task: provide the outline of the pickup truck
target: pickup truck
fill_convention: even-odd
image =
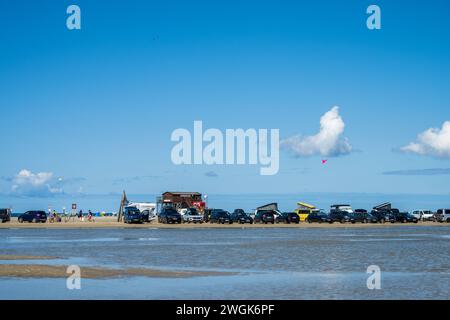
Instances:
[[[432,211],[426,210],[414,210],[412,213],[412,215],[416,217],[418,219],[424,221],[432,221],[434,216],[434,214]]]

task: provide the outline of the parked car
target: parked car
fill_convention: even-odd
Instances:
[[[332,222],[336,222],[345,223],[350,222],[350,213],[346,211],[332,211],[334,212],[330,212],[329,217],[330,218]]]
[[[378,221],[377,217],[373,216],[363,209],[358,209],[354,211],[353,214],[350,214],[350,222],[353,224],[358,223],[356,222],[363,223],[377,223]]]
[[[297,205],[298,206],[297,209],[296,208],[294,212],[297,213],[300,219],[300,222],[306,222],[309,215],[310,214],[315,211],[318,211],[315,206],[304,202],[298,202]]]
[[[182,220],[182,218],[180,214],[174,208],[168,207],[167,208],[163,208],[158,217],[158,222],[168,224],[172,223],[176,223],[181,224]]]
[[[284,223],[288,224],[292,223],[299,224],[300,220],[300,218],[298,214],[294,212],[283,212],[285,213],[280,213],[276,218],[276,223]]]
[[[434,216],[434,214],[432,211],[428,210],[414,210],[412,213],[412,215],[416,217],[418,220],[427,221],[432,221]]]
[[[435,218],[437,222],[445,222],[450,223],[450,209],[440,209],[438,210],[437,210]]]
[[[18,217],[18,222],[21,223],[25,222],[42,223],[40,222],[45,223],[47,220],[47,216],[45,211],[39,211],[35,210],[37,211],[28,211]]]
[[[395,215],[396,214],[400,212],[397,208],[392,208],[392,204],[390,202],[386,202],[379,205],[375,206],[371,212],[371,215],[377,218],[379,223],[384,223],[391,220]]]
[[[261,212],[263,214],[269,212],[270,212],[273,214],[274,218],[273,224],[274,223],[277,216],[281,214],[281,213],[278,209],[278,204],[276,203],[271,203],[266,205],[258,207],[255,211],[253,215],[253,217],[256,223],[256,218],[257,216],[261,216]]]
[[[389,215],[389,222],[394,223],[398,222],[405,223],[418,223],[419,219],[418,219],[414,216],[411,214],[407,212],[396,212]]]
[[[331,205],[330,213],[339,212],[347,212],[349,214],[353,213],[353,210],[351,206],[347,204],[338,204],[334,205]]]
[[[430,210],[424,210],[422,216],[422,221],[433,221],[434,217],[434,212]]]
[[[253,224],[253,218],[244,212],[244,210],[240,209],[236,209],[231,215],[231,217],[232,221],[238,223],[243,224],[250,223],[248,224]]]
[[[124,208],[124,212],[123,219],[124,223],[129,224],[136,223],[140,224],[144,222],[144,219],[140,211],[140,210],[135,207],[126,207]]]
[[[319,211],[315,211],[311,213],[310,213],[306,219],[307,222],[310,223],[314,223],[312,222],[319,223],[333,223],[333,222],[325,212]]]
[[[11,219],[11,210],[9,209],[0,209],[0,219],[1,223],[9,222]]]
[[[206,208],[203,213],[203,220],[205,223],[210,221],[211,214],[214,209],[208,208]]]
[[[203,216],[198,212],[196,208],[188,208],[184,213],[182,216],[183,223],[196,223],[194,224],[201,223],[199,224],[203,223]]]
[[[226,211],[221,209],[216,209],[212,210],[209,222],[212,223],[216,223],[223,224],[228,223],[226,224],[231,224],[234,222],[233,221],[229,212]]]
[[[144,209],[141,213],[143,222],[150,222],[156,219],[157,217],[155,213],[155,209]]]
[[[262,223],[267,224],[269,223],[274,224],[275,222],[275,214],[273,210],[258,210],[255,216],[254,221],[256,223]]]

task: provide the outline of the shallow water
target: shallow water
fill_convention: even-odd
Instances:
[[[450,227],[402,227],[348,229],[312,228],[225,229],[71,229],[21,229],[0,231],[1,254],[58,256],[57,260],[19,261],[0,261],[0,269],[2,263],[17,263],[95,266],[114,268],[143,267],[160,269],[232,271],[240,274],[229,276],[216,276],[181,279],[169,278],[128,278],[93,280],[82,278],[82,290],[71,291],[66,289],[66,279],[24,279],[6,278],[0,279],[0,299],[19,298],[57,299],[62,298],[105,299],[319,299],[450,299]],[[366,284],[368,276],[366,270],[369,265],[378,265],[382,270],[381,290],[368,290]]]

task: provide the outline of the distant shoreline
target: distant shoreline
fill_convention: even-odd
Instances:
[[[286,224],[282,223],[278,224],[241,224],[235,223],[231,224],[213,224],[209,223],[195,224],[162,224],[155,222],[144,224],[127,224],[117,221],[117,217],[102,217],[95,218],[95,222],[82,222],[77,220],[68,222],[52,223],[19,223],[16,218],[12,218],[11,222],[4,223],[0,223],[0,229],[97,229],[114,228],[112,229],[123,228],[150,229],[154,228],[163,229],[194,229],[233,228],[237,229],[262,228],[296,228],[300,229],[311,228],[379,228],[402,227],[414,226],[415,227],[441,227],[450,226],[450,224],[446,223],[433,222],[405,223],[366,224],[358,223],[354,224],[348,223],[343,224],[339,223],[327,224],[329,223],[307,223],[303,222],[299,224]]]

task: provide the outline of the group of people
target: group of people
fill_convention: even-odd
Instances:
[[[90,211],[92,210],[89,210],[87,215],[86,217],[88,222],[94,222],[95,220],[92,212]],[[82,210],[80,210],[78,214],[78,217],[79,221],[84,221],[84,217],[85,218]]]
[[[86,220],[85,219],[89,222],[95,222],[94,216],[90,209],[87,214],[86,217],[81,209],[76,216],[78,220],[82,222]],[[48,219],[49,223],[62,222],[62,218],[60,214],[59,214],[54,210],[49,209],[48,212]],[[76,217],[72,215],[68,216],[67,215],[64,210],[62,216],[66,217],[65,222],[67,222],[71,217],[75,218]]]

